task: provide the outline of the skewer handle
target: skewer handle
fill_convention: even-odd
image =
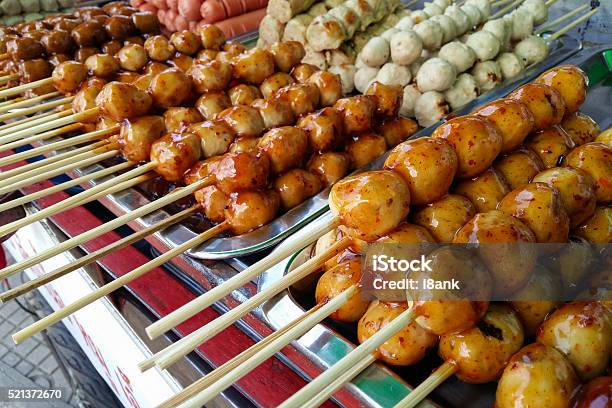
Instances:
[[[488,20],[492,20],[498,18],[503,15],[510,10],[514,8],[524,2],[526,0],[517,0],[499,10],[494,14],[488,18]]]
[[[20,125],[25,127],[18,131],[17,132],[16,126],[2,131],[2,135],[11,134],[11,139],[2,142],[12,141],[37,134],[37,133],[49,130],[87,119],[99,113],[99,108],[95,108],[92,108],[79,113],[69,114],[70,110],[64,111],[59,119],[48,121],[32,126],[32,123]]]
[[[457,367],[455,363],[447,361],[445,361],[442,365],[417,387],[410,392],[410,394],[400,401],[394,408],[412,408],[419,404],[424,399],[437,387],[457,372]]]
[[[305,240],[302,236],[298,239],[290,237],[285,243],[281,245],[269,255],[218,286],[212,289],[147,327],[146,331],[150,338],[154,339],[169,330],[231,293],[235,290],[243,286],[256,278],[264,272],[291,255],[298,250],[314,242],[323,235],[339,225],[339,219],[333,219],[327,223],[323,223],[315,228]]]
[[[173,258],[194,247],[208,240],[219,232],[218,225],[178,246],[128,273],[101,287],[87,295],[57,311],[49,315],[14,334],[12,337],[16,344],[20,343],[73,313],[129,283],[153,269],[169,261]]]
[[[59,268],[53,271],[38,277],[6,292],[0,294],[0,302],[5,302],[14,298],[20,296],[78,269],[94,262],[117,250],[119,250],[140,240],[151,234],[166,228],[171,225],[181,221],[197,210],[199,206],[195,206],[184,210],[157,223],[132,234],[89,254],[78,259],[74,262]]]
[[[8,97],[19,94],[25,91],[39,87],[49,84],[53,82],[52,78],[46,78],[36,81],[35,81],[17,86],[1,91],[0,92],[0,98]],[[1,54],[0,57],[1,60]]]
[[[16,111],[0,115],[0,121],[5,121],[17,117],[25,116],[34,113],[54,108],[61,105],[69,103],[74,99],[74,96],[69,96],[60,99],[48,102],[42,104],[27,108],[20,109]]]
[[[4,143],[4,139],[8,139],[6,135],[10,135],[11,131],[15,131],[27,128],[29,126],[31,126],[58,118],[62,118],[70,114],[70,110],[66,110],[61,112],[57,112],[51,111],[28,117],[19,120],[4,124],[0,126],[0,134],[4,136],[0,140],[1,143]],[[12,141],[12,139],[8,141]]]
[[[388,324],[331,367],[324,372],[278,407],[280,408],[301,407],[312,399],[339,376],[346,371],[357,364],[365,357],[373,352],[383,343],[404,327],[412,323],[417,316],[416,312],[413,307],[403,312]]]
[[[209,323],[195,331],[156,354],[157,358],[157,364],[164,370],[192,351],[198,346],[216,335],[229,326],[272,297],[321,268],[323,264],[335,255],[351,245],[353,241],[351,238],[346,237],[337,242],[320,255],[310,259],[299,267],[289,273],[277,282],[265,290],[258,293],[238,306]]]
[[[550,29],[560,23],[576,15],[589,8],[590,7],[589,3],[582,6],[566,14],[565,14],[554,20],[549,22],[543,26],[538,29],[534,34],[539,35]]]
[[[84,125],[80,123],[75,123],[60,128],[51,130],[46,132],[19,140],[2,145],[0,145],[0,152],[2,152],[20,147],[33,142],[45,140],[53,137],[62,135],[70,132],[80,130]]]
[[[548,43],[550,43],[563,35],[574,28],[579,25],[583,22],[587,20],[598,11],[599,8],[596,8],[582,16],[577,19],[560,30],[556,32],[546,39]]]
[[[61,95],[58,91],[52,92],[32,98],[27,99],[23,98],[17,98],[14,100],[6,102],[0,105],[0,113],[11,111],[9,110],[30,106],[37,103],[47,99],[53,98]]]
[[[182,405],[181,408],[198,408],[204,405],[213,398],[259,365],[295,339],[302,336],[317,324],[337,310],[353,296],[357,290],[357,287],[353,285],[325,304],[318,310],[305,318],[302,322],[290,329],[286,333],[263,348],[255,355],[248,360],[202,392]]]

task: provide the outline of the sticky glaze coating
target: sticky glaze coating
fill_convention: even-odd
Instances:
[[[508,97],[523,103],[532,112],[534,119],[534,130],[542,130],[561,123],[562,119],[565,114],[566,109],[564,100],[559,92],[553,88],[544,84],[530,83],[520,87],[511,93]]]
[[[592,243],[597,243],[601,244],[612,243],[612,208],[605,205],[596,207],[592,216],[574,230],[574,233]]]
[[[154,142],[151,149],[151,161],[157,164],[155,171],[166,180],[177,183],[182,181],[184,173],[193,166],[200,157],[201,153],[200,143],[198,137],[189,133],[171,133],[163,136]]]
[[[589,116],[581,112],[577,111],[568,115],[566,115],[561,123],[561,127],[566,131],[576,146],[595,141],[595,140],[601,132],[597,123]]]
[[[152,105],[152,98],[147,93],[140,90],[133,85],[119,82],[111,82],[106,84],[96,98],[96,103],[101,109],[103,114],[109,116],[115,120],[120,121],[127,118],[141,116],[147,113]]]
[[[250,105],[258,111],[263,121],[265,130],[277,127],[292,125],[296,121],[293,112],[289,106],[276,99],[257,99]]]
[[[149,160],[152,146],[155,141],[165,134],[166,127],[162,116],[143,116],[125,120],[121,125],[119,140],[118,140],[124,155],[127,160],[138,162]]]
[[[217,118],[222,119],[235,133],[239,137],[247,137],[252,138],[260,136],[264,130],[264,123],[258,111],[254,108],[247,106],[234,106],[236,107],[229,108],[221,112],[217,115]]]
[[[370,163],[385,153],[388,148],[384,137],[373,133],[365,133],[354,137],[346,146],[346,151],[348,154],[354,167],[359,168],[363,167]]]
[[[284,210],[288,210],[300,204],[305,200],[321,191],[322,187],[322,183],[319,177],[315,174],[303,169],[295,168],[280,175],[274,182],[274,188],[278,193],[280,198],[281,206]]]
[[[539,131],[531,135],[525,142],[525,146],[535,152],[540,158],[545,168],[551,168],[559,165],[561,161],[574,147],[574,143],[567,133],[559,126],[552,126],[554,127]]]
[[[501,200],[510,190],[510,189],[502,175],[495,168],[491,167],[478,176],[470,179],[465,179],[459,180],[453,190],[454,193],[462,195],[468,198],[475,205],[478,212],[484,212],[496,209],[498,204]]]
[[[544,165],[536,153],[529,149],[521,148],[500,157],[494,162],[493,166],[502,176],[512,190],[530,182],[534,176],[544,169]]]
[[[411,216],[414,223],[427,229],[436,240],[441,243],[448,243],[452,242],[456,232],[472,218],[477,213],[474,204],[464,196],[452,194],[449,194],[436,201],[420,209]]]
[[[88,72],[87,68],[84,64],[73,61],[65,61],[53,69],[52,76],[53,84],[58,91],[65,94],[75,93],[79,88],[82,82],[87,79]]]
[[[270,161],[267,155],[251,151],[230,153],[223,155],[215,167],[215,176],[217,181],[217,185],[225,194],[230,195],[236,191],[263,189],[267,186],[270,169]]]
[[[114,75],[119,71],[121,67],[119,63],[118,59],[111,55],[107,54],[96,54],[91,56],[86,59],[85,64],[90,74],[91,75],[103,78],[110,78]]]
[[[271,165],[271,169],[273,173],[278,174],[282,173],[294,167],[299,167],[304,163],[308,149],[308,137],[306,133],[298,127],[287,126],[283,127],[271,129],[262,136],[258,143],[258,148],[269,157]]]
[[[274,57],[269,51],[258,48],[253,49],[248,51],[235,57],[233,66],[235,77],[244,82],[256,85],[260,84],[268,77],[273,74],[275,70]]]
[[[298,121],[297,126],[307,133],[308,137],[309,143],[313,151],[318,152],[338,149],[344,140],[343,124],[341,114],[333,108],[328,107],[307,115],[303,117]]]
[[[334,106],[342,115],[345,132],[349,135],[367,131],[372,128],[373,118],[376,108],[376,103],[373,96],[361,95],[349,98],[345,98],[338,100]]]
[[[175,106],[179,106],[186,102],[192,95],[192,83],[189,77],[179,70],[175,68],[170,68],[158,74],[153,77],[149,86],[148,91],[153,99],[153,103],[159,108],[163,109]]]
[[[267,224],[275,218],[278,212],[280,199],[275,191],[239,191],[231,194],[230,199],[224,212],[226,221],[229,223],[231,232],[236,235],[244,234]]]
[[[524,104],[512,99],[501,99],[490,103],[472,112],[472,114],[477,115],[486,119],[496,125],[502,137],[502,152],[508,152],[513,150],[520,146],[525,139],[534,128],[534,119],[532,113]]]
[[[231,107],[231,101],[225,92],[205,92],[197,99],[195,106],[201,114],[206,120],[211,120],[216,118],[218,114],[226,109]]]
[[[359,259],[341,263],[327,271],[319,278],[315,292],[315,296],[317,303],[323,303],[332,299],[340,294],[351,286],[359,283],[361,278],[361,263]],[[344,322],[356,322],[363,316],[367,309],[369,302],[357,291],[352,297],[337,310],[329,316],[333,319]]]
[[[295,117],[312,112],[319,106],[320,96],[319,88],[315,84],[309,83],[297,83],[281,88],[275,93],[278,100],[289,105]]]
[[[576,148],[569,153],[564,161],[564,165],[582,170],[589,174],[596,181],[595,192],[598,202],[606,203],[612,201],[612,147],[597,142],[593,142],[582,145]]]
[[[570,65],[561,65],[545,72],[538,77],[534,82],[547,85],[555,89],[562,97],[565,103],[567,112],[570,113],[576,112],[584,102],[586,97],[588,82],[588,78],[584,72],[576,66]]]
[[[313,173],[318,175],[322,181],[324,187],[328,187],[344,177],[348,174],[351,167],[350,158],[347,153],[339,152],[323,152],[325,153],[316,154],[312,156],[307,165],[308,170]]]

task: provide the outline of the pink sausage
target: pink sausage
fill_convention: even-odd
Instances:
[[[144,2],[144,0],[131,0],[130,3],[131,6],[136,8],[143,4]]]
[[[150,0],[150,3],[160,10],[167,10],[168,8],[167,4],[165,0]]]
[[[150,12],[157,13],[158,9],[153,5],[150,3],[146,3],[144,4],[143,4],[138,8],[142,11],[146,11]]]
[[[178,0],[178,10],[179,14],[189,21],[196,21],[200,19],[200,10],[201,0]]]
[[[176,31],[176,26],[175,22],[178,15],[179,14],[171,10],[169,10],[166,14],[166,22],[165,24],[167,29],[172,32]]]
[[[207,0],[202,3],[200,9],[200,13],[203,19],[207,23],[212,23],[223,20],[227,19],[228,17],[226,10],[224,6],[220,0]]]
[[[178,12],[178,0],[167,0],[168,8],[173,11]]]

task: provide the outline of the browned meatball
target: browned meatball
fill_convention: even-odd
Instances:
[[[70,61],[72,60],[72,56],[67,54],[54,54],[49,58],[49,62],[55,67],[62,63],[63,62]]]
[[[137,118],[127,119],[122,123],[119,138],[119,143],[126,159],[137,162],[149,160],[151,150],[153,143],[163,135],[166,131],[164,121],[161,116],[142,116]]]
[[[164,71],[169,68],[171,68],[170,66],[156,61],[149,61],[146,66],[144,71],[147,75],[148,74],[156,75]]]
[[[308,149],[308,136],[304,131],[296,127],[287,126],[273,129],[265,133],[260,140],[258,144],[260,150],[266,154],[270,160],[272,172],[278,174],[294,167],[299,167],[305,160]]]
[[[190,78],[181,71],[175,68],[171,68],[154,76],[149,86],[149,94],[152,96],[154,104],[158,107],[163,109],[175,106],[180,106],[184,102],[190,98],[192,91],[192,83]]]
[[[322,183],[318,176],[303,169],[291,169],[278,177],[274,182],[274,188],[279,194],[282,208],[288,210],[300,204],[306,199],[318,193],[322,188]]]
[[[498,204],[501,200],[510,190],[503,176],[492,167],[476,177],[469,179],[460,180],[453,189],[454,193],[462,195],[468,198],[475,205],[478,212],[482,213],[496,209]]]
[[[414,134],[419,128],[418,124],[412,119],[401,117],[396,117],[394,118],[386,118],[380,124],[377,129],[377,133],[381,134],[385,139],[389,147],[393,147],[398,145]]]
[[[206,216],[211,222],[218,223],[225,221],[225,209],[229,201],[229,197],[215,186],[211,185],[195,192],[194,196],[197,202],[201,205]]]
[[[249,232],[262,226],[268,223],[274,219],[278,211],[280,201],[278,195],[275,191],[241,191],[232,194],[225,210],[225,217],[233,234],[240,235]]]
[[[309,113],[315,110],[319,105],[319,100],[320,94],[317,86],[313,84],[293,84],[278,90],[274,98],[278,98],[281,102],[286,103],[290,106],[295,116],[298,117],[306,113]]]
[[[105,28],[109,36],[113,39],[122,40],[127,38],[131,36],[136,32],[136,28],[133,22],[131,17],[123,15],[112,15],[105,24]]]
[[[230,99],[233,106],[242,105],[251,105],[254,101],[262,96],[258,88],[254,86],[244,84],[240,84],[233,87],[228,90],[228,95]]]
[[[494,161],[502,149],[502,138],[498,129],[492,123],[487,120],[477,116],[465,116],[452,119],[438,127],[431,136],[446,139],[453,147],[457,153],[458,161],[458,167],[457,178],[473,177],[485,171]]]
[[[312,150],[316,152],[321,152],[338,148],[344,140],[342,117],[338,111],[332,108],[328,107],[317,112],[306,115],[299,120],[297,126],[307,133]]]
[[[217,117],[225,122],[235,132],[238,137],[258,137],[264,131],[264,123],[258,111],[254,108],[247,106],[234,106],[236,107],[229,108],[219,113]]]
[[[215,119],[218,114],[231,106],[231,102],[228,96],[223,92],[208,92],[202,94],[196,103],[196,107],[203,117],[208,120]]]
[[[100,52],[100,50],[96,47],[91,46],[93,47],[85,47],[77,48],[79,49],[75,52],[74,59],[76,61],[84,63],[87,59],[89,57],[93,55],[101,53]]]
[[[353,285],[358,285],[361,279],[362,273],[361,260],[358,258],[350,261],[341,263],[326,272],[319,278],[315,293],[315,297],[318,304],[323,304],[334,298]],[[354,295],[350,297],[346,303],[329,316],[334,320],[346,322],[354,322],[360,319],[366,311],[368,307],[368,301],[357,290]]]
[[[42,79],[49,78],[53,71],[51,64],[45,59],[36,58],[38,59],[33,59],[21,61],[18,65],[19,75],[22,83],[28,83],[36,81]]]
[[[214,60],[206,63],[195,62],[187,74],[192,78],[198,93],[223,91],[227,88],[232,76],[232,68],[229,64]]]
[[[333,107],[336,109],[342,114],[345,132],[349,135],[356,133],[371,131],[374,115],[376,108],[376,102],[372,96],[360,95],[354,97],[339,99]]]
[[[234,75],[241,80],[255,85],[259,85],[268,77],[274,73],[274,58],[270,52],[259,48],[255,48],[239,55],[234,58]]]
[[[414,223],[427,229],[436,240],[441,243],[448,243],[452,242],[457,231],[467,223],[476,213],[476,209],[474,205],[470,200],[463,196],[453,194],[449,194],[417,211],[412,217]]]
[[[354,137],[352,141],[347,144],[346,151],[351,159],[351,162],[355,168],[360,168],[365,166],[384,154],[387,149],[386,142],[383,136],[372,133],[365,133]]]
[[[305,83],[311,75],[320,70],[319,68],[310,64],[302,63],[295,66],[291,71],[291,75],[297,82],[301,83]]]
[[[72,53],[75,47],[75,44],[69,32],[60,30],[55,30],[46,34],[42,37],[41,42],[45,48],[47,54],[67,54]]]
[[[120,49],[117,54],[121,67],[126,70],[131,71],[139,71],[147,64],[148,60],[147,53],[144,47],[140,45],[136,44],[128,44]]]
[[[522,103],[516,100],[510,99],[501,99],[490,103],[474,111],[472,114],[483,117],[495,124],[500,132],[503,140],[502,152],[508,152],[514,150],[520,145],[533,129],[534,125],[534,119],[530,110]]]
[[[397,85],[386,85],[379,82],[373,82],[367,89],[365,93],[367,95],[372,95],[377,106],[376,113],[383,116],[396,117],[402,104],[403,96],[403,89]]]
[[[498,158],[494,163],[494,167],[504,178],[509,185],[510,189],[514,189],[522,185],[530,182],[534,176],[544,169],[544,165],[538,155],[531,150],[522,148]]]
[[[284,42],[278,42],[271,45],[269,49],[274,58],[274,62],[277,70],[288,74],[294,66],[298,65],[305,55],[305,50],[302,44],[296,41],[286,41]]]
[[[159,32],[160,27],[158,18],[155,14],[151,12],[141,11],[131,15],[132,20],[136,29],[143,33],[149,34],[150,33],[155,33]]]
[[[202,157],[207,158],[227,153],[236,136],[232,129],[227,126],[222,120],[215,120],[213,121],[207,121],[191,125],[189,129],[189,132],[197,135],[200,139],[202,147]]]
[[[193,66],[194,62],[193,58],[187,55],[177,52],[176,54],[169,62],[171,65],[183,71],[184,72],[188,72],[191,67]]]
[[[97,107],[96,98],[102,90],[105,84],[104,80],[97,78],[91,78],[82,84],[81,88],[77,93],[72,103],[72,108],[75,113],[82,112],[89,109]],[[91,119],[91,123],[95,123],[98,118],[97,114]],[[89,122],[87,121],[81,120],[81,122]]]
[[[148,112],[152,104],[152,100],[150,96],[133,85],[125,83],[115,82],[111,82],[106,84],[100,93],[96,98],[96,104],[102,109],[102,113],[118,121],[128,118],[142,116]]]
[[[63,93],[67,94],[75,92],[78,90],[81,84],[88,76],[87,68],[84,64],[73,61],[68,61],[60,64],[53,70],[52,75],[53,83],[57,90]]]
[[[230,153],[223,155],[218,163],[215,167],[214,173],[217,181],[217,186],[225,193],[229,195],[237,191],[260,189],[267,187],[270,167],[270,162],[267,155],[256,152],[249,151],[245,152]]]
[[[120,67],[119,61],[114,56],[106,54],[96,54],[87,58],[85,64],[89,71],[91,75],[104,78],[109,78],[116,74],[119,71]]]
[[[257,109],[261,116],[264,124],[265,129],[270,129],[276,127],[292,125],[295,121],[295,118],[293,112],[290,107],[278,100],[274,99],[256,99],[251,106],[256,109]]]
[[[597,123],[592,118],[585,114],[577,111],[564,117],[561,126],[569,135],[576,146],[595,141],[595,140],[600,133],[600,129]]]
[[[324,186],[328,187],[344,177],[348,174],[351,167],[350,157],[346,153],[340,152],[327,152],[313,155],[307,166],[309,171],[313,173],[318,174],[322,181]]]
[[[509,98],[519,101],[526,105],[533,115],[534,119],[534,130],[540,130],[545,129],[551,126],[561,123],[566,110],[565,103],[560,93],[552,87],[543,84],[529,83],[519,88],[510,94]]]
[[[214,25],[207,24],[198,28],[198,32],[202,45],[205,49],[216,50],[220,50],[222,46],[225,42],[225,37],[222,31],[218,27]]]
[[[295,80],[289,75],[282,72],[278,72],[273,74],[264,80],[260,86],[261,92],[265,98],[269,98],[278,90],[288,85],[295,83]]]
[[[184,30],[173,33],[170,38],[170,42],[174,45],[175,49],[180,52],[187,55],[194,55],[200,50],[201,46],[201,42],[196,34],[188,30]]]
[[[144,46],[150,59],[157,61],[163,62],[171,58],[175,51],[174,47],[167,38],[161,35],[157,35],[148,38],[145,42]]]
[[[106,39],[106,32],[102,24],[96,21],[85,21],[74,28],[71,32],[72,37],[77,45],[80,47],[97,46],[103,43]]]
[[[551,69],[540,75],[534,82],[541,83],[549,86],[555,89],[562,97],[565,103],[568,114],[577,111],[585,100],[587,91],[588,77],[581,69],[574,65],[562,65]]]
[[[121,41],[115,40],[111,40],[106,42],[102,45],[102,49],[103,53],[111,55],[115,55],[122,49],[123,45]]]
[[[197,109],[192,107],[171,107],[166,110],[163,115],[167,131],[170,132],[180,132],[190,125],[203,121],[203,118]]]
[[[317,71],[308,78],[307,83],[313,83],[319,88],[320,100],[319,102],[320,106],[333,106],[342,96],[342,84],[340,78],[340,76],[327,71]]]
[[[537,132],[527,139],[525,145],[539,156],[545,168],[551,168],[560,165],[561,160],[565,157],[574,146],[573,142],[567,133],[560,126],[553,126],[553,127]]]
[[[61,30],[65,31],[70,32],[80,24],[83,22],[79,19],[64,18],[56,23],[54,27],[55,30]]]
[[[215,60],[216,55],[220,52],[219,51],[207,49],[201,49],[197,54],[195,58],[197,60],[201,62],[209,62],[213,60]],[[230,62],[228,61],[221,61],[224,62]]]
[[[40,42],[32,38],[24,37],[18,37],[9,40],[6,45],[9,54],[14,62],[30,59],[39,58],[44,54],[44,48]]]
[[[187,133],[178,134],[176,133],[170,133],[156,140],[153,144],[151,150],[151,162],[155,163],[156,167],[155,171],[166,180],[177,183],[183,180],[183,174],[200,158],[201,150],[199,140],[195,135]]]
[[[612,147],[606,145],[602,143],[593,142],[587,143],[572,150],[567,156],[564,165],[583,170],[591,176],[596,182],[595,192],[598,202],[609,203],[612,199]]]

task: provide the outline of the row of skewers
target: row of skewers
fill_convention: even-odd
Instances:
[[[147,172],[153,169],[170,180],[177,182],[183,181],[183,171],[188,170],[185,182],[189,187],[182,188],[126,217],[122,217],[107,224],[101,230],[91,231],[65,245],[20,264],[7,268],[0,272],[4,277],[31,266],[97,235],[161,207],[179,198],[199,192],[201,206],[212,215],[214,209],[220,210],[222,200],[207,198],[214,195],[203,190],[225,193],[239,207],[245,206],[249,208],[248,212],[239,213],[223,209],[223,219],[217,210],[221,225],[191,241],[139,268],[128,275],[103,287],[91,296],[84,298],[42,321],[40,325],[18,333],[15,337],[16,341],[22,341],[27,337],[141,275],[151,268],[169,260],[229,226],[234,226],[237,233],[245,225],[252,228],[268,221],[275,216],[269,214],[275,206],[273,193],[267,195],[252,189],[259,188],[269,188],[269,174],[280,174],[284,177],[291,172],[296,173],[282,182],[274,181],[279,195],[276,199],[276,207],[281,200],[287,208],[303,199],[306,190],[316,194],[317,188],[310,186],[319,182],[319,190],[324,183],[332,183],[345,175],[350,167],[347,154],[355,164],[364,164],[399,142],[417,129],[413,121],[395,118],[402,102],[401,89],[378,83],[371,84],[366,93],[370,95],[341,99],[340,85],[337,77],[331,76],[299,63],[298,55],[302,54],[297,45],[274,45],[268,53],[261,50],[247,52],[234,50],[237,54],[231,57],[230,50],[218,51],[223,47],[223,39],[204,49],[213,59],[204,64],[197,61],[184,72],[179,67],[154,73],[153,68],[142,75],[124,75],[116,69],[108,78],[120,77],[136,79],[134,85],[112,82],[104,84],[94,79],[88,79],[87,68],[72,61],[58,65],[50,82],[67,93],[78,91],[74,100],[86,101],[84,105],[78,106],[80,116],[65,115],[69,121],[77,121],[103,113],[100,129],[87,136],[94,140],[120,131],[120,142],[104,141],[109,155],[118,153],[117,147],[123,148],[125,154],[141,160],[151,159],[150,163],[117,177],[90,190],[76,200],[63,202],[67,205],[75,205],[93,197],[105,195],[112,191],[118,191],[150,177]],[[504,129],[509,133],[502,132],[495,137],[490,125],[480,123],[486,121],[476,121],[469,130],[483,136],[483,149],[477,152],[459,151],[466,147],[460,140],[452,145],[452,149],[445,152],[452,157],[451,150],[455,150],[457,168],[456,173],[460,177],[475,177],[489,169],[495,158],[501,151],[509,152],[522,143],[529,131],[526,125],[516,133],[510,133],[508,124]],[[550,152],[549,146],[552,141],[559,142],[561,131],[555,128],[550,132],[548,128],[559,123],[563,116],[559,96],[541,87],[536,87],[515,98],[526,103],[533,115],[538,114],[538,137],[529,140],[530,146],[541,153],[540,160],[555,164],[555,155],[568,153],[573,145],[565,139],[565,151],[561,143],[555,145],[555,150]],[[253,306],[312,272],[309,268],[302,268],[300,274],[293,275],[289,281],[284,281],[272,291],[259,293],[255,301],[242,305],[219,320],[214,322],[214,326],[206,327],[187,337],[171,350],[161,353],[143,364],[144,369],[156,363],[163,367],[169,365],[204,341],[250,311]],[[163,319],[150,329],[151,336],[159,335],[178,324],[176,318],[185,319],[255,277],[266,268],[290,255],[296,248],[280,251],[266,258],[224,285],[217,287],[203,297],[179,310],[170,319]],[[381,182],[373,175],[367,179],[372,189],[366,199],[383,203],[382,197],[391,192],[398,195],[398,207],[384,209],[384,215],[395,215],[404,220],[409,204],[429,204],[431,197],[419,198],[419,194],[402,185],[403,181],[394,176],[381,174]],[[589,156],[587,172],[594,171],[598,181],[604,180],[610,169],[605,166],[609,148],[589,145],[588,149],[576,155],[576,163],[582,163],[584,155]],[[359,288],[348,288],[346,292],[308,314],[306,319],[313,325],[335,310],[341,308],[343,302],[355,298]],[[326,168],[310,165],[310,176],[296,170],[295,163],[306,163],[305,153],[311,149],[321,156],[330,153],[327,168],[342,171],[321,171],[317,174],[316,169]],[[233,86],[242,92],[229,92],[225,97],[233,107],[218,105],[224,96],[222,91],[228,88],[232,81],[220,66],[226,56],[231,60],[233,75],[247,83]],[[584,83],[581,88],[577,87],[572,95],[572,87],[563,88],[561,95],[568,112],[575,112],[580,104],[579,96],[583,93]],[[372,236],[363,225],[350,225],[349,230],[360,239],[371,240],[387,234],[375,232]],[[146,233],[151,233],[171,225],[197,209],[192,208],[171,217],[167,220],[148,229]],[[576,221],[586,236],[598,236],[601,226]],[[277,348],[280,341],[288,341],[281,336],[290,332],[293,337],[307,326],[301,325],[298,329],[288,328],[270,340]],[[145,235],[143,231],[111,245],[105,252],[141,239]],[[274,112],[273,118],[288,118],[288,114],[280,116],[279,111],[287,112],[288,105],[292,120],[266,123],[264,112]],[[192,80],[196,88],[200,85],[204,94],[198,98],[186,91],[185,78]],[[336,253],[356,243],[351,239],[332,244],[330,253]],[[581,130],[588,119],[576,114],[566,116],[568,123],[572,121]],[[553,81],[559,81],[563,86],[569,83],[563,75],[575,80],[579,79],[574,72],[560,70],[562,81],[557,77]],[[256,96],[272,96],[259,103],[276,108],[266,111],[252,103]],[[344,382],[350,380],[348,372],[328,386],[330,393]],[[351,220],[358,222],[371,217],[345,217],[344,209],[332,205],[342,216],[342,221]],[[216,384],[207,391],[209,398],[218,389],[235,377],[224,377],[222,382]],[[480,114],[492,120],[499,127],[501,122],[495,122],[495,112],[507,110],[505,106],[488,113],[483,110]],[[310,243],[340,223],[338,219],[330,225],[302,245]],[[215,38],[213,27],[208,27],[200,33],[201,40]],[[349,144],[361,140],[361,145],[352,149],[346,148],[346,152],[339,152],[343,149],[342,139],[349,140]],[[202,99],[196,108],[176,108],[180,103]],[[59,275],[52,273],[28,287],[31,289],[45,283]],[[193,163],[206,151],[214,151],[207,160],[192,168]],[[471,190],[478,196],[478,184],[470,186],[467,181],[462,193],[469,196]],[[182,132],[175,137],[162,137],[162,122],[166,129]],[[13,292],[2,295],[2,299],[7,300],[22,293],[28,288],[18,288]],[[28,220],[2,229],[3,235],[33,220]],[[508,123],[517,124],[512,119],[521,118],[525,121],[526,112],[519,109]],[[594,214],[603,213],[596,222],[605,222],[606,207],[599,207]],[[343,186],[354,186],[349,179],[338,184],[333,191],[341,191]],[[295,117],[303,115],[296,127],[276,127],[294,123]],[[375,114],[389,118],[379,125],[373,118]],[[373,134],[368,133],[379,127],[388,129],[388,133]],[[12,133],[13,140],[8,143],[23,141],[22,136],[28,132],[23,132],[17,137]],[[170,113],[166,115],[147,115],[166,108]],[[125,167],[112,169],[115,171],[127,169],[135,163],[121,163]],[[59,271],[62,275],[83,265],[80,261],[78,266]],[[101,253],[86,257],[87,262],[94,262]],[[41,215],[41,219],[59,210],[60,206]],[[203,74],[192,67],[206,65],[206,69]],[[250,362],[262,361],[266,354],[257,354],[257,358]],[[442,178],[448,180],[448,174],[434,179],[437,186]],[[242,361],[254,351],[248,351],[236,361]],[[315,114],[308,113],[322,106],[328,106]],[[153,67],[153,63],[146,62],[139,69],[130,72],[141,71],[147,64]],[[543,104],[547,99],[552,98],[553,107]],[[261,138],[257,137],[267,128],[273,128]],[[320,265],[322,261],[318,259],[307,265]],[[435,239],[445,243],[438,235],[431,232]],[[44,124],[43,129],[53,129],[53,125]],[[217,157],[233,147],[233,152]],[[487,209],[478,207],[478,211],[486,214]],[[472,313],[472,320],[478,320],[479,315]],[[400,196],[407,191],[410,199]],[[447,125],[452,129],[455,122],[450,121]],[[371,364],[362,360],[359,366]],[[440,166],[441,173],[449,168]],[[424,151],[430,152],[424,141]],[[76,161],[77,167],[84,164],[80,161]],[[199,123],[206,118],[210,123]],[[347,203],[354,197],[345,197]],[[43,166],[55,164],[47,161]],[[59,167],[53,171],[66,171]],[[244,107],[253,104],[252,110]],[[356,136],[353,141],[346,136]],[[605,186],[596,190],[606,191]],[[212,376],[203,382],[211,382]],[[296,80],[297,84],[285,83]],[[3,182],[8,186],[8,177]],[[381,189],[375,186],[390,186]],[[525,153],[529,157],[533,158],[533,154]],[[475,204],[481,202],[474,197]],[[489,204],[498,202],[490,199]],[[536,101],[528,103],[531,97]],[[202,133],[195,132],[197,127]],[[32,177],[31,172],[25,179]],[[523,137],[520,132],[527,132]],[[258,70],[249,69],[256,66]],[[202,138],[201,134],[210,136]],[[194,133],[201,138],[193,137]],[[185,33],[184,37],[192,37]],[[32,134],[30,130],[26,138]],[[316,74],[315,79],[309,79]],[[150,148],[151,154],[146,154]],[[223,370],[229,370],[230,365]],[[97,83],[97,87],[90,84]],[[269,351],[273,354],[275,349]]]

